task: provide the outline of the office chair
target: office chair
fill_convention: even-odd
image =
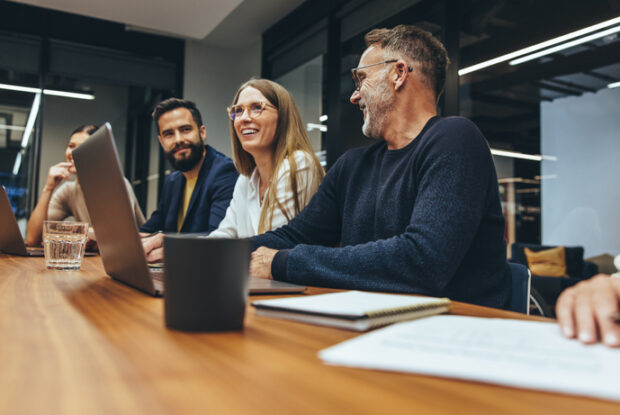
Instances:
[[[529,314],[531,283],[531,275],[527,267],[523,265],[514,263],[509,263],[511,273],[512,287],[512,292],[510,306],[510,310],[522,313]]]

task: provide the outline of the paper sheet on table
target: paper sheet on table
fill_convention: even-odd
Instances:
[[[557,324],[540,322],[455,316],[435,316],[429,318],[396,324],[358,337],[321,351],[319,355],[326,363],[356,367],[414,373],[500,384],[511,386],[602,398],[620,401],[620,349],[611,349],[601,345],[585,346],[576,341],[565,339],[561,334]]]

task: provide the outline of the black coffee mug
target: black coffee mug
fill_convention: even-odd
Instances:
[[[212,239],[194,235],[173,234],[164,236],[164,295],[165,323],[168,328],[190,331],[225,331],[242,329],[248,293],[249,267],[251,244],[249,239]]]

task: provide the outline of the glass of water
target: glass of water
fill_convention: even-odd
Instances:
[[[83,222],[44,221],[43,232],[43,238],[45,261],[47,269],[70,270],[79,270],[80,268],[87,238],[89,225]]]

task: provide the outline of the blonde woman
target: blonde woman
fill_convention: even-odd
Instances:
[[[208,237],[221,238],[246,238],[275,229],[287,223],[305,207],[316,192],[325,173],[311,148],[302,120],[292,96],[280,84],[264,79],[252,79],[241,85],[228,109],[234,164],[240,175],[236,182],[231,202],[219,227],[210,233]],[[143,247],[149,263],[163,260],[163,233],[143,240]]]
[[[234,163],[240,174],[235,186],[233,197],[222,222],[209,236],[225,238],[243,238],[253,236],[279,227],[287,223],[305,207],[316,192],[325,173],[313,152],[297,107],[290,93],[279,84],[265,79],[252,79],[241,86],[234,97],[232,105],[228,108]]]

